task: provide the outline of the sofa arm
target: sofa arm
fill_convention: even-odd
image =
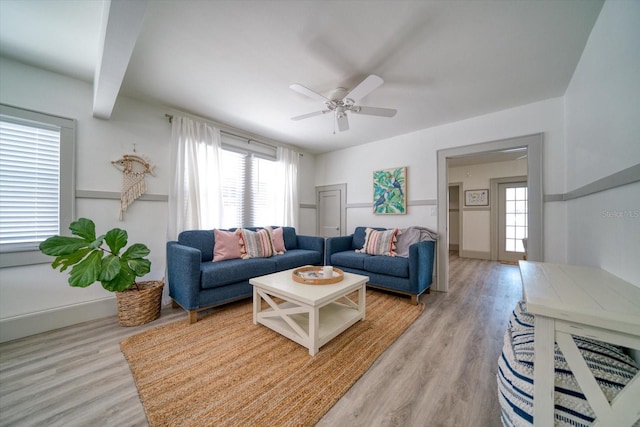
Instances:
[[[341,252],[348,251],[352,250],[353,235],[349,235],[345,236],[340,236],[327,238],[325,245],[326,245],[325,260],[325,265],[331,265],[331,256],[335,253]]]
[[[201,251],[174,241],[167,242],[167,273],[170,292],[170,296],[186,310],[193,310],[199,308],[200,277]]]
[[[409,271],[410,285],[418,294],[421,293],[431,285],[432,281],[435,252],[435,241],[422,241],[409,246]]]

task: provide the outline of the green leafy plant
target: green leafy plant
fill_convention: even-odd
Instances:
[[[127,231],[117,228],[113,228],[103,235],[96,237],[94,222],[85,218],[81,218],[71,223],[70,228],[73,235],[79,237],[63,236],[53,236],[42,242],[39,246],[41,252],[47,255],[56,257],[51,265],[56,270],[59,266],[61,273],[71,266],[68,282],[72,287],[86,287],[99,281],[106,290],[114,292],[123,291],[135,284],[136,277],[141,277],[150,272],[151,262],[145,258],[151,251],[143,244],[137,243],[132,245],[121,253],[127,244]]]

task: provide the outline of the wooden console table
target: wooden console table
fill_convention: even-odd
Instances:
[[[522,277],[524,298],[527,304],[527,311],[535,315],[534,396],[534,426],[554,426],[554,340],[558,345],[596,416],[595,426],[630,426],[640,418],[640,372],[635,376],[610,404],[602,392],[573,340],[572,335],[583,336],[625,347],[640,350],[640,288],[633,285],[599,268],[521,261],[519,265]]]

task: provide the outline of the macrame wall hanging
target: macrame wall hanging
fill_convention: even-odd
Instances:
[[[121,195],[121,199],[119,219],[123,220],[125,211],[133,202],[144,194],[147,189],[145,177],[147,173],[155,176],[155,166],[151,166],[148,160],[143,156],[137,154],[134,145],[133,154],[124,154],[120,159],[110,162],[123,174]]]

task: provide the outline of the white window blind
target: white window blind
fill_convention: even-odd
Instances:
[[[257,157],[252,155],[251,179],[252,177],[250,201],[251,199],[250,214],[250,225],[257,226],[277,225],[275,220],[276,210],[276,192],[279,183],[282,189],[282,185],[278,181],[277,162]]]
[[[244,223],[246,175],[246,154],[226,150],[222,150],[221,164],[223,212],[221,228],[241,227]]]
[[[222,149],[222,188],[223,210],[221,228],[232,228],[246,226],[260,226],[275,225],[276,207],[275,202],[277,189],[282,187],[278,183],[277,162],[261,157],[255,153],[251,153]]]
[[[60,233],[60,142],[61,128],[57,126],[1,116],[0,121],[0,252],[7,252],[37,250],[39,243],[49,237]]]

